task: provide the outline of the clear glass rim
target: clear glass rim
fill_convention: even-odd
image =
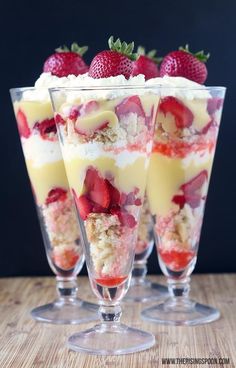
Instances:
[[[148,85],[126,85],[104,86],[93,86],[63,87],[49,87],[48,89],[51,94],[51,92],[62,91],[72,91],[70,92],[77,91],[100,91],[98,90],[104,91],[109,90],[107,91],[116,90],[133,90],[137,89],[150,90],[157,89],[163,91],[177,90],[178,91],[220,91],[222,92],[226,90],[226,87],[222,86],[206,86],[202,87],[174,86],[170,86],[159,84],[152,84]]]
[[[49,92],[64,91],[72,92],[73,91],[101,91],[124,90],[134,90],[138,89],[147,90],[152,90],[157,89],[163,91],[168,91],[172,90],[181,91],[204,91],[202,92],[210,91],[214,91],[225,92],[227,87],[221,86],[206,86],[202,87],[202,86],[198,87],[178,86],[170,86],[159,84],[151,84],[149,85],[125,85],[103,86],[78,86],[68,87],[48,87],[50,88],[44,87],[18,87],[10,89],[10,93],[15,92],[19,92],[41,90],[48,90]]]

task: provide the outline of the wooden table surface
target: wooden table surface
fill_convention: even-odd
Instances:
[[[214,306],[221,310],[221,319],[211,324],[193,327],[177,327],[163,326],[152,323],[143,322],[139,316],[144,304],[136,304],[135,308],[131,305],[123,304],[123,314],[122,321],[130,325],[147,330],[155,334],[157,342],[155,346],[149,350],[139,353],[122,356],[98,356],[76,353],[67,349],[66,342],[69,335],[93,325],[93,324],[67,326],[46,324],[33,321],[29,314],[30,310],[34,307],[52,301],[55,296],[55,282],[53,278],[0,278],[0,368],[79,368],[104,368],[166,367],[236,367],[236,274],[219,274],[217,275],[193,275],[192,280],[191,296],[200,302]],[[225,364],[167,364],[162,361],[163,358],[225,358]],[[87,278],[79,276],[80,293],[85,299],[94,301]],[[152,276],[153,281],[163,281],[162,277]]]

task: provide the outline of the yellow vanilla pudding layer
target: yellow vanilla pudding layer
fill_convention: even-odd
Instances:
[[[32,129],[35,124],[35,123],[43,121],[47,119],[51,119],[53,117],[53,113],[50,101],[34,101],[21,100],[19,103],[18,101],[14,103],[14,110],[16,115],[19,110],[23,111],[23,112],[27,118],[27,122],[30,129]]]
[[[196,176],[203,170],[207,170],[209,179],[213,161],[214,152],[210,154],[207,153],[201,157],[199,153],[187,155],[184,159],[178,158],[173,158],[157,153],[152,153],[149,167],[147,187],[147,196],[148,194],[150,208],[152,215],[167,216],[171,209],[178,209],[178,206],[172,202],[172,198],[178,193],[181,185],[189,181]]]
[[[83,193],[83,185],[86,172],[89,167],[92,167],[98,170],[101,176],[104,177],[110,176],[114,178],[114,185],[121,191],[125,193],[132,192],[135,186],[140,190],[139,195],[143,196],[145,189],[146,182],[147,168],[146,159],[142,157],[137,158],[133,163],[128,164],[123,167],[117,166],[116,160],[111,158],[103,157],[103,153],[101,150],[100,157],[94,160],[90,160],[85,158],[77,158],[70,160],[66,159],[65,164],[68,177],[71,187],[75,189],[78,197]]]
[[[135,110],[140,111],[139,107],[132,103],[132,112],[127,113],[128,107],[119,107],[126,98],[126,97],[109,100],[98,100],[85,102],[81,110],[81,115],[74,121],[69,117],[71,109],[81,104],[81,100],[78,97],[73,103],[66,103],[62,105],[59,111],[60,115],[66,120],[66,126],[61,125],[60,128],[64,143],[62,149],[65,164],[69,182],[76,192],[78,196],[83,194],[83,184],[87,168],[91,166],[97,169],[101,176],[114,178],[114,185],[126,194],[133,191],[135,185],[140,191],[140,195],[144,194],[146,182],[146,178],[150,151],[152,143],[151,138],[152,134],[149,128],[145,124],[145,117],[136,115]],[[147,117],[156,116],[158,100],[158,96],[148,93],[143,96],[138,96],[141,106],[142,113]],[[86,114],[86,105],[91,107]]]
[[[50,140],[42,138],[37,130],[33,128],[36,123],[44,121],[44,120],[53,118],[53,114],[50,102],[32,101],[21,101],[14,104],[15,115],[17,116],[18,111],[22,111],[26,118],[28,125],[31,130],[29,138],[21,137],[22,146],[24,154],[29,177],[37,200],[37,204],[40,205],[44,204],[50,190],[58,187],[68,190],[68,185],[64,165],[57,136],[55,136]]]
[[[202,129],[211,121],[211,117],[208,112],[207,107],[208,99],[206,95],[204,98],[177,98],[193,115],[192,122],[190,127],[181,129],[176,126],[175,120],[175,116],[169,112],[164,113],[160,111],[161,101],[160,103],[157,117],[154,144],[149,167],[147,187],[147,193],[152,215],[167,216],[171,210],[178,211],[178,206],[172,200],[174,196],[180,194],[180,187],[195,177],[201,172],[207,170],[208,183],[210,177],[214,155],[216,139],[216,133],[212,133],[203,134]],[[181,153],[181,142],[185,143],[191,146]],[[172,150],[176,142],[180,144],[180,152],[177,148]],[[160,149],[161,144],[166,147],[164,151]],[[191,149],[192,142],[194,144]]]

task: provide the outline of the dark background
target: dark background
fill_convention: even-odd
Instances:
[[[44,60],[61,44],[69,44],[76,40],[80,45],[88,44],[90,48],[85,58],[89,63],[94,54],[100,50],[107,48],[107,39],[111,34],[128,42],[134,40],[137,45],[145,45],[147,49],[157,48],[160,56],[189,42],[193,51],[203,50],[211,52],[211,57],[207,65],[209,73],[207,85],[223,85],[227,87],[227,92],[218,144],[212,176],[201,240],[196,272],[231,272],[236,271],[235,263],[236,247],[235,239],[236,171],[235,159],[236,131],[235,111],[236,103],[235,83],[236,41],[235,33],[236,0],[160,1],[156,0],[136,1],[80,1],[76,0],[39,2],[21,0],[23,1],[0,1],[1,69],[1,156],[4,169],[1,173],[1,237],[0,276],[25,275],[45,275],[51,273],[45,255],[29,183],[8,91],[9,87],[31,86],[41,73]],[[149,258],[149,273],[159,272],[155,253]]]

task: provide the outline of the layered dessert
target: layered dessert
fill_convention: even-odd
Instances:
[[[65,46],[57,49],[44,63],[43,72],[33,88],[20,89],[13,98],[14,109],[23,150],[30,180],[37,207],[49,262],[56,274],[64,275],[77,274],[83,263],[83,254],[79,239],[79,228],[73,199],[70,193],[59,143],[49,94],[48,87],[69,84],[71,80],[75,80],[77,76],[87,72],[88,68],[82,57],[87,47],[80,47],[74,42],[70,49]]]
[[[73,270],[78,261],[82,255],[82,250],[79,244],[79,237],[78,224],[69,189],[56,131],[56,127],[53,116],[51,105],[47,91],[42,91],[41,95],[46,98],[40,99],[40,93],[37,89],[23,92],[22,98],[14,103],[14,109],[21,141],[31,185],[39,213],[40,218],[44,229],[48,251],[49,260],[58,271],[66,271]]]
[[[196,256],[210,176],[211,172],[221,115],[223,100],[217,97],[212,97],[207,88],[181,77],[163,77],[162,84],[170,87],[163,91],[158,110],[153,150],[151,158],[147,190],[151,212],[155,217],[155,229],[159,237],[158,252],[160,261],[170,270],[178,272],[185,269]]]
[[[114,287],[128,278],[132,265],[135,241],[137,237],[138,219],[144,196],[149,159],[152,147],[153,125],[157,110],[158,98],[151,90],[134,87],[143,83],[143,76],[135,77],[128,81],[122,76],[99,79],[100,89],[57,91],[52,92],[52,97],[56,108],[55,119],[59,129],[62,146],[62,151],[68,178],[75,200],[80,219],[88,240],[87,249],[88,255],[87,262],[88,270],[93,280],[101,286]],[[88,77],[84,82],[86,86],[96,84],[94,79]],[[112,84],[113,88],[103,87],[103,83],[107,86]],[[119,85],[126,85],[122,90]]]

